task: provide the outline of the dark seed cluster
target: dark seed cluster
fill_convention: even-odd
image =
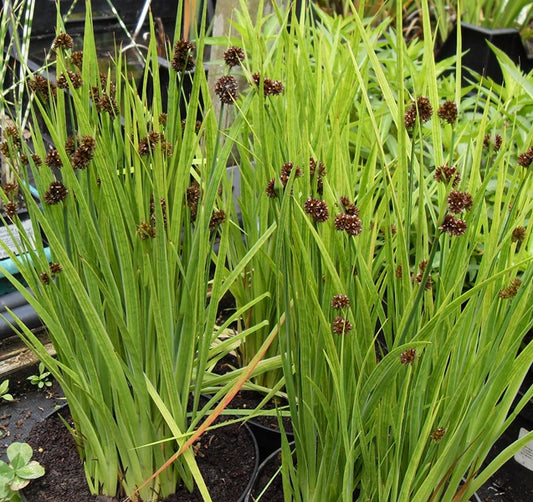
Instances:
[[[63,164],[58,151],[56,150],[58,149],[50,149],[47,153],[46,157],[45,158],[45,163],[48,167],[53,168],[61,168]]]
[[[215,84],[215,92],[218,97],[222,103],[227,104],[233,104],[237,97],[238,93],[238,86],[237,81],[235,77],[231,75],[225,75],[220,77]]]
[[[155,238],[156,234],[155,228],[149,223],[147,222],[142,222],[138,225],[137,230],[137,234],[141,240],[145,240],[149,238]]]
[[[329,217],[329,212],[328,207],[325,201],[321,200],[311,197],[309,197],[304,204],[304,211],[312,217],[315,222],[320,223],[327,221]]]
[[[458,184],[460,182],[461,178],[460,174],[455,166],[451,166],[443,165],[444,166],[437,167],[435,171],[434,177],[437,182],[441,182],[447,184],[452,182],[452,188],[455,188]]]
[[[281,81],[273,80],[267,77],[262,79],[263,83],[263,92],[264,96],[274,96],[282,94],[284,90],[284,87]],[[252,80],[255,85],[259,88],[261,84],[261,75],[258,73],[254,73],[252,76]]]
[[[502,136],[499,134],[494,134],[494,136],[490,135],[492,134],[487,134],[484,138],[483,143],[483,147],[486,149],[490,149],[492,148],[495,152],[499,151],[502,145],[503,141]]]
[[[516,278],[514,279],[513,279],[508,287],[503,289],[499,292],[498,296],[503,299],[510,299],[516,296],[517,293],[522,283],[521,279]]]
[[[71,63],[81,69],[82,68],[83,60],[83,51],[79,50],[71,53],[70,60]]]
[[[439,228],[442,231],[447,233],[452,236],[460,236],[465,234],[467,226],[465,221],[461,219],[457,218],[451,214],[447,214],[445,217],[443,222]]]
[[[18,203],[13,201],[8,201],[4,206],[4,210],[6,217],[10,219],[11,221],[15,217],[19,209],[19,205]]]
[[[84,84],[80,75],[76,73],[71,71],[67,71],[67,73],[61,73],[57,80],[57,87],[61,89],[68,89],[69,85],[69,79],[72,83],[72,87],[75,89],[79,88]],[[68,80],[67,78],[68,75]]]
[[[50,205],[54,205],[59,203],[66,199],[68,194],[68,190],[61,181],[55,181],[50,184],[49,189],[45,192],[44,199],[46,203]]]
[[[233,46],[229,48],[224,52],[224,58],[225,64],[229,67],[240,66],[245,58],[245,54],[242,48]]]
[[[526,231],[525,227],[521,226],[517,226],[519,227],[514,228],[512,232],[511,239],[512,242],[515,242],[520,243],[524,241],[526,236]]]
[[[439,117],[441,119],[452,125],[456,122],[458,113],[457,104],[453,101],[448,100],[443,103],[439,108],[437,114]]]
[[[416,349],[408,349],[400,355],[400,360],[401,364],[408,365],[409,365],[413,364],[417,356]]]
[[[209,230],[214,230],[222,224],[226,219],[226,215],[225,211],[221,210],[217,210],[219,211],[214,211],[210,219],[209,226]]]
[[[28,82],[29,89],[42,101],[45,103],[49,102],[50,99],[56,97],[56,84],[48,80],[40,75],[35,75],[33,79]]]
[[[346,334],[352,330],[352,325],[349,320],[344,317],[340,316],[336,316],[333,321],[332,325],[332,329],[333,333],[339,335]]]
[[[60,33],[55,39],[53,44],[53,48],[57,50],[58,49],[66,50],[68,49],[72,49],[74,44],[72,37],[69,34],[65,33]]]
[[[331,305],[333,309],[337,309],[350,308],[350,301],[349,297],[343,294],[333,296],[331,301]]]
[[[459,214],[464,211],[470,211],[473,205],[473,200],[471,194],[454,190],[452,190],[448,196],[447,203],[448,201],[448,210],[453,214]]]
[[[359,210],[350,200],[347,196],[340,196],[340,201],[344,210],[345,213],[352,216],[356,216],[359,217]]]
[[[72,165],[74,169],[83,169],[87,168],[90,162],[94,156],[94,152],[96,148],[96,141],[93,137],[89,136],[83,136],[80,140],[79,146],[73,153],[71,159]]]
[[[520,154],[518,157],[518,164],[523,167],[526,168],[530,166],[532,164],[533,160],[533,146],[532,146],[525,152]]]
[[[175,44],[173,56],[171,62],[171,66],[175,71],[179,72],[192,71],[195,66],[195,62],[193,53],[195,49],[195,45],[185,40],[180,40]]]
[[[443,427],[439,427],[435,430],[434,430],[430,436],[430,439],[436,442],[439,442],[444,436],[446,432],[446,431]]]
[[[404,117],[404,121],[406,128],[412,128],[415,124],[418,117],[420,123],[424,123],[430,120],[433,113],[433,110],[428,98],[423,96],[418,98],[414,101],[406,112]]]

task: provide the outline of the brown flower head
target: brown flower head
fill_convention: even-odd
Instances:
[[[50,149],[47,153],[45,160],[45,163],[48,167],[53,168],[61,168],[63,164],[58,151],[55,149]]]
[[[70,60],[71,63],[81,69],[82,68],[83,58],[83,51],[79,50],[71,53]]]
[[[283,164],[283,165],[280,172],[280,176],[281,182],[284,188],[285,188],[286,185],[293,170],[294,170],[294,174],[295,178],[300,177],[302,176],[302,172],[300,168],[298,167],[294,168],[293,163],[291,162],[287,162]]]
[[[32,154],[31,157],[31,159],[36,167],[38,167],[42,165],[42,160],[39,155],[36,154]]]
[[[499,134],[494,134],[494,136],[490,135],[492,134],[487,134],[484,138],[483,142],[483,146],[486,150],[491,148],[495,151],[499,151],[502,145],[503,141],[502,136]]]
[[[57,80],[57,87],[61,89],[68,89],[69,85],[69,79],[72,83],[72,87],[75,89],[79,88],[84,84],[80,75],[76,73],[71,71],[67,71],[67,74],[61,73]],[[68,74],[68,79],[66,78]]]
[[[107,113],[113,116],[118,116],[119,110],[116,101],[114,97],[108,94],[101,94],[95,101],[97,111]]]
[[[407,351],[403,352],[400,356],[400,360],[401,364],[408,365],[413,364],[417,356],[416,350],[414,349],[408,349]]]
[[[453,125],[457,119],[457,106],[455,102],[448,100],[443,103],[438,109],[437,114],[441,119]]]
[[[137,235],[142,239],[140,240],[145,240],[149,238],[155,238],[156,234],[155,228],[149,223],[147,222],[141,222],[137,227]]]
[[[96,147],[96,141],[93,137],[89,136],[83,136],[80,140],[80,144],[76,151],[73,154],[71,159],[73,168],[76,169],[83,169],[87,168],[90,162],[94,156],[94,152]]]
[[[401,265],[398,265],[395,271],[395,274],[396,278],[401,278],[403,275],[403,269]]]
[[[275,188],[275,178],[273,178],[268,181],[267,186],[265,190],[265,192],[269,198],[276,198],[279,196],[278,195]]]
[[[337,309],[350,308],[350,302],[349,297],[343,294],[333,296],[331,303],[332,308]]]
[[[2,186],[2,190],[8,199],[11,201],[15,200],[18,196],[19,192],[19,188],[18,183],[14,182],[12,183],[6,183]]]
[[[430,103],[428,98],[423,96],[418,98],[412,103],[410,107],[406,112],[404,118],[405,127],[410,128],[415,125],[417,116],[421,124],[429,121],[433,113],[433,110]]]
[[[56,84],[49,81],[40,75],[35,75],[33,79],[28,82],[28,85],[31,91],[42,101],[46,103],[52,98],[56,97]]]
[[[65,143],[65,149],[66,153],[70,156],[75,152],[76,148],[76,139],[74,136],[70,135],[67,139]]]
[[[226,215],[225,211],[221,210],[217,210],[219,211],[214,211],[210,219],[209,226],[209,230],[214,230],[223,223],[226,219]]]
[[[171,61],[171,66],[176,72],[192,71],[195,66],[195,62],[193,53],[195,49],[195,45],[185,40],[179,40],[175,45],[174,50],[173,57]]]
[[[360,219],[356,214],[352,215],[345,213],[341,213],[335,216],[334,225],[337,230],[347,232],[350,236],[355,236],[359,235],[362,231],[362,223]]]
[[[455,188],[461,180],[460,174],[455,166],[451,166],[443,165],[444,166],[437,167],[435,171],[434,177],[436,181],[448,184],[452,180],[452,188]]]
[[[526,151],[527,152],[521,153],[518,157],[518,164],[524,168],[528,168],[531,164],[533,161],[533,146]]]
[[[215,92],[219,98],[222,103],[227,104],[233,104],[237,97],[238,91],[238,86],[237,81],[235,77],[231,75],[226,75],[219,78],[215,84]]]
[[[39,277],[41,281],[44,285],[49,285],[50,283],[50,277],[48,273],[46,272],[42,272]]]
[[[445,428],[439,427],[435,430],[434,430],[430,436],[430,440],[431,439],[436,442],[440,441],[444,436],[446,432]]]
[[[526,231],[525,227],[521,226],[517,226],[519,227],[514,228],[512,232],[511,239],[512,242],[516,242],[520,243],[524,241],[526,235]]]
[[[359,209],[351,202],[349,198],[345,196],[341,196],[340,201],[344,210],[346,214],[359,217]]]
[[[22,143],[18,128],[14,126],[7,126],[3,131],[3,135],[4,139],[14,147],[20,150]]]
[[[45,192],[44,197],[45,202],[50,205],[54,205],[59,203],[64,200],[68,194],[68,190],[61,181],[55,181],[50,184],[48,191]]]
[[[309,197],[304,204],[304,211],[312,217],[315,222],[320,223],[327,221],[329,217],[329,212],[328,207],[325,201],[321,200],[311,197]]]
[[[156,209],[155,202],[152,195],[150,203],[150,220],[153,226],[156,227]],[[165,198],[160,198],[160,205],[162,213],[163,223],[165,230],[167,227],[167,211],[166,202]]]
[[[53,43],[53,48],[57,50],[57,49],[61,49],[65,50],[68,49],[72,49],[74,44],[73,41],[72,37],[66,33],[60,33],[55,39]]]
[[[242,62],[245,58],[245,54],[242,48],[233,46],[229,48],[224,52],[224,60],[226,65],[230,68],[234,66],[240,66]]]
[[[514,279],[513,279],[508,287],[503,289],[499,292],[498,296],[503,299],[510,299],[517,295],[518,290],[522,283],[521,279],[516,278]]]
[[[61,264],[56,262],[57,263],[51,263],[50,266],[50,273],[53,275],[55,275],[63,271]]]
[[[164,112],[160,114],[158,118],[158,123],[161,125],[165,126],[167,123],[168,116],[166,112],[165,114]]]
[[[261,79],[263,82],[263,92],[264,96],[272,96],[281,94],[285,90],[281,81],[273,80],[269,78],[262,78],[259,73],[254,73],[252,76],[252,81],[259,89],[261,85]]]
[[[333,333],[339,335],[346,334],[352,330],[352,326],[349,320],[341,316],[336,316],[333,321],[332,325],[332,329]]]
[[[19,208],[19,204],[18,203],[13,201],[10,201],[5,204],[4,208],[5,216],[11,220],[15,217]]]
[[[452,190],[449,195],[447,200],[448,204],[448,208],[450,212],[454,214],[458,214],[464,211],[468,211],[472,208],[473,200],[471,194],[454,190]]]
[[[147,155],[151,152],[155,150],[156,146],[160,141],[164,141],[164,137],[161,134],[154,131],[151,131],[146,137],[140,140],[139,144],[138,151],[140,155]]]
[[[194,182],[191,186],[187,188],[186,193],[187,205],[191,211],[191,222],[196,221],[196,217],[198,210],[198,203],[200,200],[200,188],[198,183]]]
[[[450,214],[447,214],[445,217],[443,222],[439,228],[440,230],[449,234],[453,236],[459,236],[463,235],[466,231],[467,226],[465,221],[461,219],[457,218]]]

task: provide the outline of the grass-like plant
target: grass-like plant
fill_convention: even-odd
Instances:
[[[465,500],[506,460],[531,438],[531,434],[510,446],[490,465],[481,467],[488,451],[533,393],[531,389],[514,409],[513,401],[532,360],[533,346],[522,341],[532,325],[531,288],[533,261],[529,244],[532,230],[531,119],[524,112],[528,89],[510,95],[481,88],[460,89],[460,57],[453,65],[457,78],[442,76],[449,62],[436,66],[432,56],[432,36],[427,2],[423,2],[425,41],[404,44],[401,22],[394,28],[366,23],[356,15],[333,19],[317,11],[318,22],[304,12],[284,13],[260,23],[240,23],[250,42],[250,76],[254,71],[283,81],[284,94],[252,105],[239,143],[244,187],[243,199],[245,236],[268,222],[277,222],[271,273],[275,274],[277,315],[286,315],[280,334],[280,348],[295,437],[296,466],[286,445],[283,458],[286,498],[293,500],[412,500]]]
[[[72,51],[72,38],[59,27],[54,44],[55,81],[48,72],[29,75],[28,88],[33,103],[29,143],[16,125],[4,130],[2,153],[18,175],[17,182],[3,187],[4,223],[14,223],[22,236],[15,250],[6,249],[24,281],[2,270],[42,318],[58,357],[50,358],[40,340],[19,321],[19,334],[41,359],[63,389],[74,420],[75,435],[91,492],[111,496],[128,496],[135,500],[158,500],[170,495],[182,481],[190,491],[196,483],[205,500],[211,500],[190,448],[150,483],[143,483],[181,447],[213,404],[232,387],[235,378],[227,378],[207,405],[199,405],[207,369],[233,348],[234,340],[220,342],[221,327],[216,326],[219,302],[269,236],[268,232],[228,273],[225,262],[230,236],[220,190],[226,175],[226,163],[233,141],[234,129],[226,130],[224,143],[212,110],[204,72],[196,71],[191,95],[187,97],[187,116],[180,116],[183,74],[203,58],[203,37],[196,43],[177,41],[172,58],[168,102],[163,104],[159,82],[159,68],[153,28],[141,96],[120,53],[103,74],[98,64],[89,1],[82,53]],[[31,216],[32,230],[24,230],[16,214],[17,196],[21,194]],[[265,298],[253,298],[234,318]],[[263,326],[259,323],[238,334],[242,338]],[[147,92],[149,78],[153,83],[151,96]]]

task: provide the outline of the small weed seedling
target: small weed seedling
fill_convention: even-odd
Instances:
[[[6,379],[0,383],[0,400],[9,401],[13,401],[14,399],[12,395],[8,392],[9,388],[9,379]]]
[[[39,374],[30,375],[27,379],[34,385],[41,389],[45,387],[52,387],[52,382],[50,379],[50,372],[46,370],[45,366],[41,362],[38,367],[39,371]]]
[[[31,459],[33,452],[32,448],[27,443],[13,442],[7,449],[8,463],[0,460],[0,502],[9,501],[16,502],[22,500],[19,491],[28,485],[30,480],[38,478],[44,475],[45,471],[43,467],[36,461]]]

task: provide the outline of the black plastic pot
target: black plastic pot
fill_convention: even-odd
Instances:
[[[282,434],[280,430],[265,426],[251,419],[247,423],[255,437],[258,445],[260,462],[262,462],[274,452],[280,449],[281,445]],[[286,435],[289,442],[294,442],[294,434],[291,432],[285,432]]]
[[[516,29],[487,29],[461,22],[462,51],[467,53],[462,56],[462,66],[486,77],[490,77],[495,83],[503,84],[503,75],[497,58],[487,42],[489,42],[506,53],[512,61],[519,65],[524,72],[528,73],[533,67],[533,59],[529,58],[519,33]],[[450,34],[438,51],[436,57],[437,62],[457,54],[457,26],[455,26]],[[463,86],[468,83],[463,77]]]

